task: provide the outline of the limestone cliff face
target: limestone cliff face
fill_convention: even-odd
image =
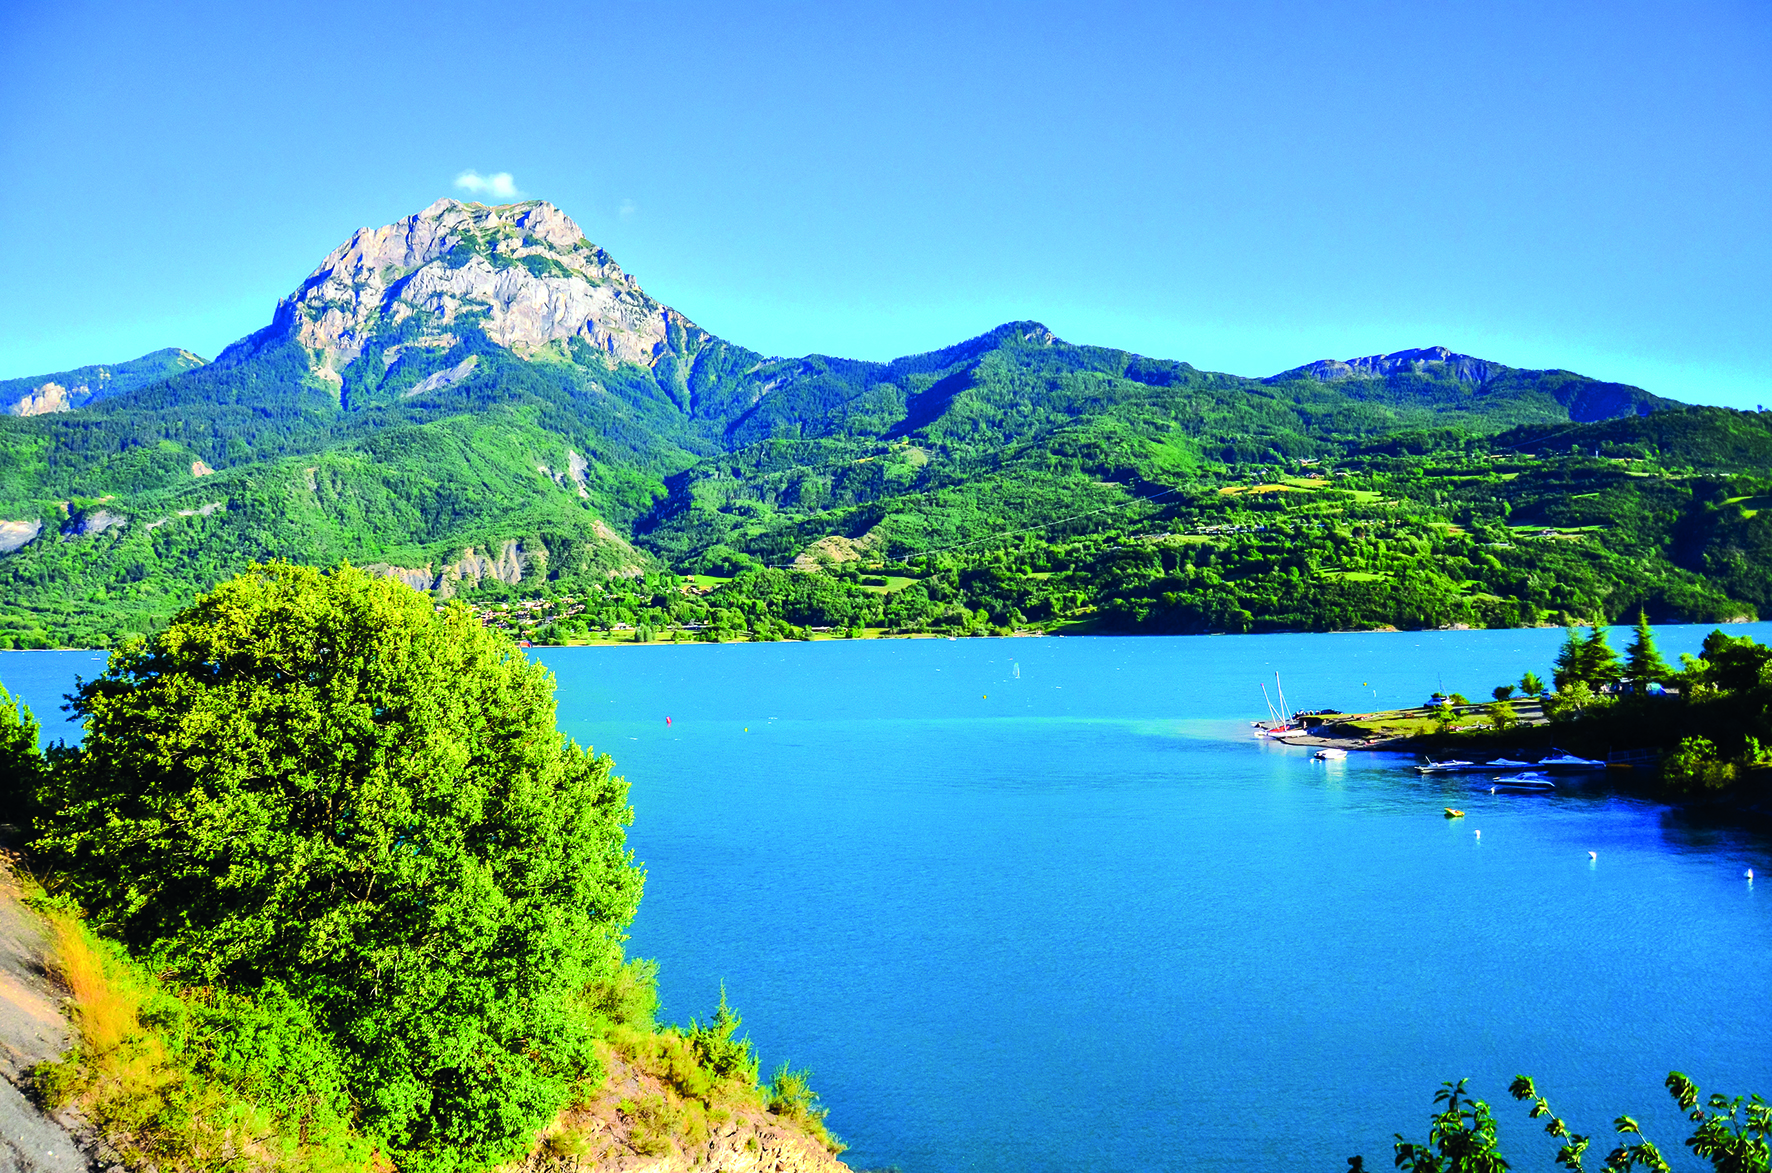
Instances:
[[[0,519],[0,554],[8,554],[20,549],[38,537],[44,527],[40,519],[16,520]]]
[[[611,363],[652,364],[669,348],[671,336],[706,336],[691,321],[648,296],[604,251],[586,239],[578,225],[553,205],[539,201],[493,206],[442,199],[420,212],[380,229],[363,228],[332,252],[294,294],[279,304],[272,330],[290,333],[308,351],[316,375],[332,380],[373,346],[390,366],[406,348],[449,349],[462,328],[475,325],[493,343],[528,357],[549,344],[579,339]],[[464,378],[470,367],[449,374]]]
[[[1302,375],[1325,383],[1357,378],[1380,378],[1394,374],[1426,371],[1430,366],[1437,372],[1443,372],[1462,382],[1482,384],[1511,369],[1505,365],[1453,352],[1446,347],[1436,346],[1345,360],[1320,360],[1273,377],[1269,382]]]
[[[83,384],[70,389],[52,380],[28,391],[15,402],[6,405],[7,414],[23,417],[69,411],[90,398],[90,389]]]

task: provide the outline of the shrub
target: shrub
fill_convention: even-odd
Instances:
[[[766,1094],[766,1106],[770,1112],[799,1126],[813,1135],[833,1154],[841,1153],[847,1146],[831,1133],[825,1123],[829,1110],[818,1104],[818,1097],[810,1087],[810,1070],[793,1071],[785,1060],[774,1074]]]
[[[1739,772],[1737,763],[1721,760],[1716,745],[1706,737],[1689,737],[1681,740],[1676,750],[1665,759],[1662,765],[1662,779],[1670,788],[1682,792],[1723,789],[1735,781]]]

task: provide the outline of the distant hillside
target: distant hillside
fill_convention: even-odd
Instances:
[[[1564,371],[1525,371],[1438,348],[1309,365],[1262,380],[1062,340],[1038,322],[1009,323],[953,347],[885,362],[768,357],[718,338],[655,299],[558,209],[538,201],[492,207],[443,199],[394,225],[356,231],[275,308],[270,324],[206,364],[180,350],[36,381],[14,379],[22,412],[0,418],[0,617],[0,641],[86,639],[146,628],[195,591],[256,558],[359,562],[445,594],[566,590],[664,571],[796,566],[826,572],[934,557],[969,566],[1008,542],[1109,541],[1147,532],[1260,533],[1267,504],[1303,505],[1297,495],[1241,496],[1242,488],[1331,468],[1362,469],[1368,486],[1312,526],[1352,525],[1355,515],[1402,508],[1433,550],[1525,501],[1530,477],[1482,478],[1484,496],[1466,502],[1423,471],[1484,460],[1607,458],[1643,460],[1656,479],[1764,474],[1758,418],[1736,420]],[[1672,535],[1705,490],[1679,480],[1680,507],[1662,503],[1648,570],[1613,566],[1596,545],[1583,572],[1557,570],[1566,598],[1525,598],[1516,587],[1447,578],[1433,607],[1400,604],[1402,586],[1311,569],[1303,582],[1360,586],[1350,611],[1279,602],[1269,588],[1274,552],[1233,553],[1245,540],[1196,534],[1226,588],[1176,622],[1183,628],[1395,622],[1441,614],[1484,622],[1621,607],[1641,596],[1670,614],[1727,616],[1754,609],[1758,553],[1737,556],[1722,579],[1703,543]],[[1087,580],[1046,608],[1055,623],[1079,619],[1139,629],[1148,620],[1108,604],[1137,594],[1112,572],[1076,569]],[[1466,594],[1520,600],[1512,611],[1456,602]]]
[[[1341,393],[1360,400],[1391,405],[1427,407],[1474,421],[1527,423],[1554,417],[1582,423],[1650,413],[1685,406],[1629,385],[1604,382],[1563,370],[1525,370],[1453,352],[1441,346],[1338,361],[1321,360],[1264,379],[1271,385],[1311,381],[1333,385]]]
[[[8,415],[32,416],[73,410],[106,397],[174,376],[204,365],[205,360],[184,349],[168,348],[122,363],[85,366],[74,370],[35,376],[0,380],[0,405]]]

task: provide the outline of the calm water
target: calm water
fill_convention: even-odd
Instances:
[[[810,1066],[854,1167],[948,1170],[1342,1169],[1352,1153],[1386,1169],[1394,1130],[1422,1140],[1438,1081],[1464,1076],[1495,1105],[1517,1166],[1549,1167],[1547,1143],[1504,1089],[1515,1072],[1531,1072],[1573,1126],[1605,1137],[1612,1117],[1629,1111],[1670,1151],[1687,1135],[1660,1084],[1677,1067],[1711,1090],[1772,1092],[1770,907],[1742,874],[1751,865],[1772,885],[1772,843],[1757,833],[1700,826],[1597,780],[1566,785],[1556,796],[1492,796],[1457,781],[1419,779],[1400,757],[1369,754],[1331,765],[1248,737],[1248,720],[1265,715],[1258,686],[1279,668],[1293,704],[1351,709],[1416,703],[1438,687],[1478,696],[1529,668],[1547,676],[1558,630],[1305,636],[927,641],[548,650],[537,653],[559,676],[562,727],[617,759],[638,811],[630,842],[650,873],[631,951],[661,959],[668,1016],[706,1015],[723,980],[766,1062]],[[99,669],[86,653],[0,653],[0,677],[47,716],[75,674]],[[1664,628],[1663,652],[1694,651],[1707,628]],[[1440,817],[1449,802],[1469,812],[1461,823]],[[1772,624],[1728,629],[1772,639]]]

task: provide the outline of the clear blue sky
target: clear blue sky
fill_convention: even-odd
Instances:
[[[1038,318],[1066,337],[1258,376],[1308,361],[1436,344],[1521,366],[1561,366],[1694,401],[1772,406],[1772,7],[1763,0],[1642,4],[1301,3],[732,5],[193,3],[2,3],[0,19],[0,378],[184,345],[207,356],[268,320],[274,304],[357,226],[388,223],[450,193],[460,172],[509,173],[522,193],[558,203],[652,292],[716,333],[765,352],[883,358],[952,343],[1010,319]]]

